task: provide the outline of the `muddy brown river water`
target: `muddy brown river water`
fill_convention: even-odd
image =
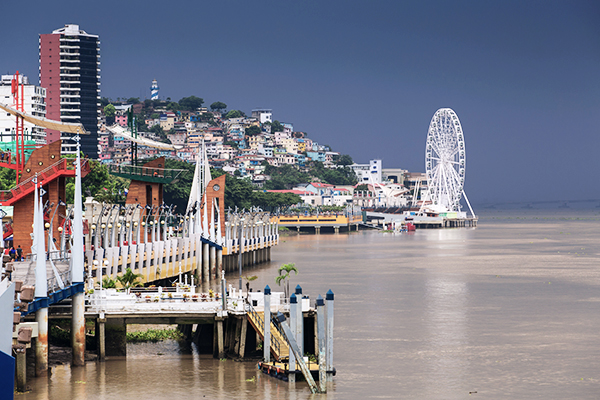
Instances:
[[[600,210],[549,210],[485,211],[476,229],[421,230],[406,235],[367,231],[348,234],[305,235],[284,237],[272,253],[272,262],[243,273],[258,276],[252,287],[278,289],[274,280],[279,264],[295,262],[300,274],[292,276],[291,285],[300,284],[312,300],[331,288],[335,294],[335,330],[334,363],[338,372],[325,395],[312,395],[303,381],[294,386],[258,373],[254,362],[221,361],[198,353],[192,348],[171,341],[155,344],[129,344],[127,359],[92,362],[81,368],[54,366],[50,377],[30,380],[31,393],[17,395],[15,399],[305,399],[309,398],[346,399],[380,398],[399,399],[600,399]],[[237,276],[226,277],[237,286]]]

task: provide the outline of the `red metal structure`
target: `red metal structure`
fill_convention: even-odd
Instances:
[[[12,156],[2,160],[3,167],[7,167],[16,170],[16,184],[20,184],[21,177],[26,161],[25,153],[26,147],[28,150],[38,147],[34,145],[29,146],[25,144],[24,118],[16,116],[15,139],[15,148],[16,152],[15,157],[15,164],[12,163]],[[11,91],[13,98],[13,106],[17,111],[24,112],[24,85],[19,79],[19,70],[13,76],[11,83]]]

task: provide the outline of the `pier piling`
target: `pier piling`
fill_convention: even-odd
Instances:
[[[317,353],[317,358],[319,366],[319,383],[322,394],[326,392],[326,383],[327,379],[326,366],[325,332],[325,316],[324,303],[323,298],[319,295],[316,301],[317,315],[316,322],[317,320],[317,332],[316,336],[318,340],[318,347],[315,349]]]
[[[332,380],[333,370],[333,340],[334,318],[334,293],[330,290],[326,293],[327,311],[327,324],[326,333],[327,337],[326,348],[326,366],[327,370],[328,380]]]
[[[72,364],[76,366],[83,366],[85,363],[85,348],[86,344],[85,333],[85,300],[83,291],[72,296],[72,311],[71,330],[72,352]]]
[[[263,348],[264,362],[270,362],[270,331],[271,319],[270,300],[271,290],[268,284],[264,289],[264,330],[263,335],[264,339]]]
[[[37,310],[35,314],[36,321],[38,324],[38,336],[35,342],[35,375],[39,377],[47,375],[48,365],[48,307],[44,307]]]
[[[297,335],[297,312],[298,306],[297,297],[295,293],[290,296],[290,329],[293,334]],[[294,352],[290,351],[289,354],[289,372],[288,376],[289,382],[295,382],[296,379],[295,374],[296,368],[296,364]]]
[[[296,329],[295,333],[296,337],[296,341],[301,354],[304,354],[304,322],[302,306],[302,289],[300,285],[297,285],[295,289],[295,294],[299,302],[296,308]]]

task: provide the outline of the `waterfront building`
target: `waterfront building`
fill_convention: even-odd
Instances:
[[[89,34],[79,29],[79,25],[69,24],[62,28],[56,30],[49,34],[39,34],[39,72],[40,86],[46,89],[46,118],[71,123],[81,123],[90,134],[81,136],[81,149],[88,157],[96,159],[98,155],[98,129],[100,118],[100,63],[99,46],[100,42],[98,36]],[[76,142],[69,139],[74,135],[54,130],[46,129],[46,138],[49,143],[62,139],[62,154],[76,154]]]
[[[24,112],[33,116],[46,118],[46,105],[45,103],[46,91],[43,87],[31,84],[26,76],[19,75],[19,83],[23,84],[23,100]],[[6,143],[15,141],[15,128],[16,124],[15,117],[6,113],[0,113],[0,142]],[[42,128],[26,122],[24,124],[25,141],[33,141],[37,144],[46,144],[46,131]],[[9,106],[13,105],[14,101],[11,89],[13,75],[2,75],[0,78],[0,102]]]
[[[369,164],[354,164],[350,166],[355,173],[358,179],[359,183],[382,183],[382,161],[378,159],[370,160]]]

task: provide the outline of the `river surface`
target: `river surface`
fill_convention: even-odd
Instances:
[[[481,215],[478,228],[428,230],[399,234],[365,231],[342,234],[286,236],[272,252],[272,262],[244,272],[259,277],[251,286],[260,290],[267,284],[277,291],[274,279],[280,264],[294,262],[300,273],[291,279],[292,287],[299,284],[312,301],[330,289],[335,293],[335,328],[334,363],[338,374],[329,385],[327,395],[311,395],[306,383],[289,384],[258,373],[254,362],[220,361],[185,348],[174,342],[128,345],[128,359],[88,364],[80,368],[54,366],[50,377],[29,380],[32,392],[15,396],[19,399],[353,399],[373,398],[406,399],[600,399],[600,216],[598,210],[489,210]],[[237,276],[226,277],[237,286]]]

